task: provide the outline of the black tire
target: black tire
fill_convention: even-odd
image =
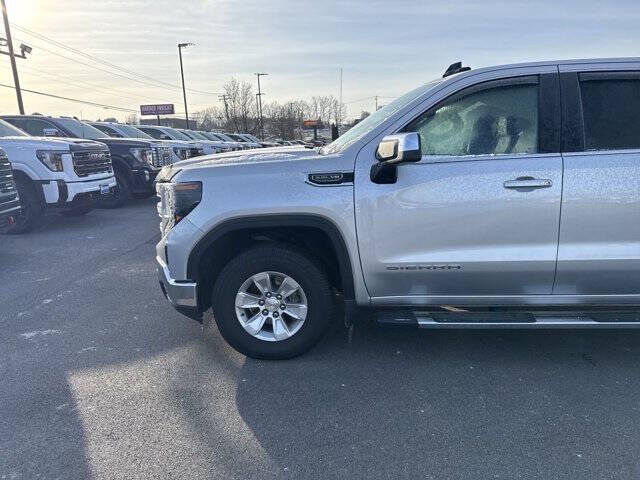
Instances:
[[[44,210],[41,199],[36,190],[36,186],[29,181],[19,177],[15,179],[16,187],[20,197],[21,209],[19,214],[15,216],[15,223],[8,227],[7,233],[12,234],[21,234],[26,233],[32,230],[41,223]]]
[[[114,173],[117,183],[116,187],[114,189],[113,194],[106,198],[100,198],[100,206],[104,208],[113,209],[120,208],[132,199],[132,190],[126,174],[120,169],[115,169]]]
[[[212,294],[212,304],[214,316],[220,332],[224,339],[237,351],[251,358],[276,360],[293,358],[304,353],[313,347],[328,330],[333,318],[333,299],[330,285],[326,273],[305,253],[288,247],[276,245],[267,245],[252,248],[232,259],[221,271],[214,286]],[[263,341],[249,334],[242,326],[236,316],[235,305],[236,294],[244,282],[252,276],[263,271],[276,271],[292,277],[303,289],[307,298],[308,310],[306,319],[300,330],[288,339],[280,341]]]
[[[82,205],[84,206],[79,206],[67,209],[68,210],[63,210],[61,213],[66,216],[81,216],[86,214],[93,210],[93,206],[91,205]]]

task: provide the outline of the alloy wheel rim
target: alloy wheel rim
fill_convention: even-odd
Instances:
[[[245,331],[254,337],[264,341],[284,341],[295,335],[303,325],[306,320],[308,312],[308,304],[306,294],[300,285],[291,277],[280,272],[270,271],[263,271],[248,278],[239,288],[235,300],[236,317]]]

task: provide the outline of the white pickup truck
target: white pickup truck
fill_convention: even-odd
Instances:
[[[45,213],[56,211],[68,215],[82,215],[91,211],[98,197],[112,195],[116,185],[109,150],[104,144],[94,141],[82,139],[33,137],[0,119],[0,147],[6,154],[12,166],[14,179],[20,197],[22,209],[8,229],[8,233],[24,233],[36,227]]]

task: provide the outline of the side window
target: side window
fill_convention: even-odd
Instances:
[[[29,119],[24,122],[23,130],[24,130],[31,135],[36,136],[45,136],[45,130],[49,131],[58,130],[55,125],[43,120],[37,119]]]
[[[156,129],[152,128],[141,128],[142,131],[147,134],[156,139],[160,139],[161,138],[162,132]]]
[[[640,149],[640,78],[635,79],[608,79],[596,80],[597,76],[584,82],[581,75],[580,88],[582,101],[586,150]]]
[[[16,127],[26,132],[25,126],[25,122],[23,118],[3,118],[3,120],[4,120]]]
[[[538,84],[516,84],[498,86],[477,91],[477,87],[471,87],[469,93],[465,95],[465,91],[459,92],[426,112],[406,126],[403,131],[420,133],[423,155],[465,156],[471,155],[538,153]]]
[[[94,126],[108,135],[112,137],[115,137],[122,138],[123,136],[111,127],[104,125],[94,125]]]

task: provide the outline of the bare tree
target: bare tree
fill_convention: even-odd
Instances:
[[[197,129],[208,131],[215,129],[224,128],[225,124],[224,119],[224,111],[216,106],[212,106],[194,113],[192,117]]]
[[[342,125],[344,119],[346,115],[346,109],[345,105],[338,100],[339,99],[332,98],[331,107],[331,113],[332,119],[336,126]]]
[[[139,118],[137,114],[132,114],[134,113],[127,115],[125,118],[125,123],[131,125],[131,124],[135,125],[139,124]]]
[[[254,130],[256,118],[255,111],[255,99],[252,86],[247,82],[240,82],[236,79],[232,78],[223,87],[226,97],[226,106],[225,113],[227,122],[227,128],[239,132],[248,132]]]

